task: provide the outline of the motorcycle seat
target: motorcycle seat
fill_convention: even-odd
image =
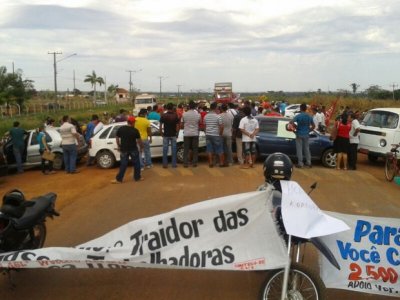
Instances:
[[[18,230],[30,228],[34,225],[38,223],[38,221],[45,217],[47,210],[51,207],[54,200],[55,194],[51,193],[30,200],[35,204],[27,208],[25,212],[21,218],[15,220],[14,227]]]

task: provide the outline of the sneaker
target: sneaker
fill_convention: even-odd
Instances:
[[[71,171],[70,174],[76,174],[81,172],[78,170],[73,170],[75,171]]]
[[[110,181],[112,182],[110,183],[115,184],[122,184],[122,182],[115,179]]]
[[[296,167],[297,168],[303,168],[303,165],[301,165],[297,164]]]
[[[311,163],[310,165],[306,164],[305,167],[308,168],[312,168],[312,167]]]
[[[148,165],[147,164],[146,169],[149,169],[153,167],[152,165]]]
[[[164,167],[165,169],[169,167],[167,165],[163,165],[163,169]]]
[[[144,171],[144,168],[141,168],[141,171]]]
[[[53,170],[51,171],[49,171],[48,174],[56,174],[57,172]]]

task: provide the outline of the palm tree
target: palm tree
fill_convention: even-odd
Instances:
[[[84,82],[88,82],[91,83],[91,84],[94,89],[94,100],[96,100],[96,88],[97,82],[100,86],[105,83],[103,78],[101,77],[97,77],[97,76],[94,70],[93,69],[92,74],[86,75],[86,80],[85,78]]]
[[[353,94],[356,94],[357,90],[360,85],[356,83],[351,83],[350,85],[352,88]]]

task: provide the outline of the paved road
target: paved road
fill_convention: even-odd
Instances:
[[[190,168],[164,169],[158,164],[153,168],[144,172],[145,180],[137,183],[130,180],[132,173],[127,174],[125,183],[121,185],[109,185],[117,170],[100,170],[95,167],[82,168],[80,174],[68,175],[61,172],[51,176],[42,176],[38,170],[31,170],[22,175],[12,175],[0,184],[0,195],[10,188],[20,187],[30,198],[52,190],[58,194],[57,206],[63,216],[48,223],[48,234],[46,246],[72,246],[88,241],[132,220],[165,212],[182,206],[211,198],[254,190],[263,180],[261,163],[257,164],[255,169],[242,170],[236,166],[228,168],[208,168],[205,162],[195,169]],[[5,276],[0,281],[0,299],[186,299],[257,299],[258,291],[265,276],[264,272],[190,271],[135,269],[130,270],[24,270],[13,276],[18,289],[11,291]],[[338,171],[316,166],[312,169],[295,170],[293,178],[306,190],[314,181],[318,181],[318,187],[311,196],[321,209],[346,213],[386,217],[400,217],[400,207],[398,200],[399,186],[385,181],[383,171],[383,163],[370,165],[361,157],[359,171]],[[328,290],[328,299],[391,299],[389,298],[342,291]],[[316,255],[312,250],[306,259],[307,264],[317,269]]]

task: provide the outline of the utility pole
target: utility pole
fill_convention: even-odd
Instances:
[[[73,90],[74,88],[73,92],[74,94],[76,89],[75,80],[75,70],[73,70]]]
[[[398,85],[394,83],[393,82],[390,86],[392,87],[393,94],[392,94],[393,96],[393,100],[395,100],[395,97],[394,92],[396,87],[398,87]]]
[[[130,73],[129,80],[129,96],[130,100],[132,96],[132,92],[133,88],[132,90],[133,85],[132,78],[132,73],[136,73],[142,71],[142,69],[138,69],[140,70],[129,70],[125,71]]]
[[[54,75],[54,87],[55,97],[57,101],[57,64],[56,55],[61,54],[63,53],[61,52],[53,51],[55,52],[48,52],[48,54],[52,54],[53,55],[53,59]]]
[[[178,89],[178,98],[180,98],[180,87],[183,85],[177,85]]]
[[[159,96],[160,100],[162,96],[162,80],[166,79],[167,78],[169,77],[167,76],[158,76],[159,80],[159,87],[160,89]]]

